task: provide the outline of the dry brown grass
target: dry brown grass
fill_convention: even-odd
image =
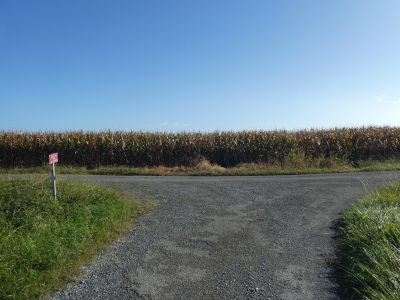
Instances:
[[[282,164],[250,163],[243,163],[231,168],[225,168],[219,165],[210,163],[209,161],[203,158],[196,165],[189,167],[185,166],[173,167],[160,166],[139,168],[103,168],[95,169],[88,173],[95,174],[109,174],[132,175],[155,175],[159,176],[178,175],[197,175],[202,176],[207,175],[211,176],[238,175],[289,174],[312,173],[339,172],[345,172],[355,170],[352,166],[347,163],[338,161],[330,161],[318,159],[313,161],[297,160],[288,161]]]
[[[216,164],[212,164],[205,159],[201,159],[197,164],[191,167],[183,166],[174,167],[158,166],[154,167],[134,168],[138,172],[142,175],[180,175],[184,174],[191,175],[223,175],[227,169]]]
[[[162,166],[148,167],[109,166],[94,168],[76,167],[57,165],[57,174],[82,174],[105,175],[138,175],[161,176],[173,176],[190,175],[195,176],[208,175],[223,176],[246,175],[267,175],[290,174],[313,174],[322,173],[345,172],[376,171],[400,170],[400,160],[372,161],[364,161],[354,165],[344,161],[323,159],[286,162],[282,164],[252,163],[243,163],[234,167],[226,168],[211,163],[204,159],[199,161],[196,165],[190,167],[186,166],[170,167]],[[48,166],[40,166],[42,167],[22,168],[0,168],[0,174],[49,174],[50,170]]]

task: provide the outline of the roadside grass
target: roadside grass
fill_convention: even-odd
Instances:
[[[134,218],[143,212],[143,208],[114,190],[102,186],[70,181],[59,181],[58,185],[59,193],[57,199],[53,199],[49,180],[31,179],[0,179],[0,299],[34,299],[61,288],[79,272],[80,266],[89,262],[98,251],[107,244],[114,240],[124,231],[130,227]]]
[[[400,170],[400,161],[398,160],[388,160],[379,162],[373,161],[359,161],[358,164],[358,168],[363,171],[377,171],[396,170]]]
[[[340,284],[345,292],[346,298],[357,299],[399,299],[400,291],[400,182],[390,185],[378,191],[363,198],[350,209],[344,213],[339,248],[342,261],[341,266],[341,277]]]
[[[190,167],[185,166],[165,167],[167,166],[145,167],[111,166],[102,166],[94,168],[79,167],[59,165],[57,167],[57,174],[107,175],[140,175],[163,176],[175,175],[198,176],[206,175],[217,176],[237,176],[278,175],[307,174],[337,173],[379,171],[400,170],[400,160],[372,161],[359,161],[354,164],[338,160],[328,159],[317,159],[310,161],[295,158],[287,160],[281,164],[273,164],[251,163],[240,164],[234,167],[226,168],[211,163],[206,160],[202,160],[195,165]],[[0,168],[0,174],[49,174],[49,166],[40,166],[28,168],[24,167],[18,168]]]

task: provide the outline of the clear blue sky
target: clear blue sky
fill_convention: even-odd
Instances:
[[[375,125],[400,125],[400,0],[336,0],[332,1],[256,0],[190,0],[70,1],[39,1],[0,0],[0,130],[100,130],[104,129],[182,131],[199,131],[257,129],[294,129],[316,127]]]

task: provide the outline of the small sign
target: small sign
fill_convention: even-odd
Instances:
[[[57,153],[53,153],[49,155],[49,164],[53,164],[58,163],[58,151]]]

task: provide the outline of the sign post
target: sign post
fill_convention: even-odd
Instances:
[[[53,153],[49,155],[49,164],[52,165],[52,174],[51,178],[53,183],[53,193],[55,199],[57,195],[56,179],[55,166],[56,163],[58,163],[58,153]]]

